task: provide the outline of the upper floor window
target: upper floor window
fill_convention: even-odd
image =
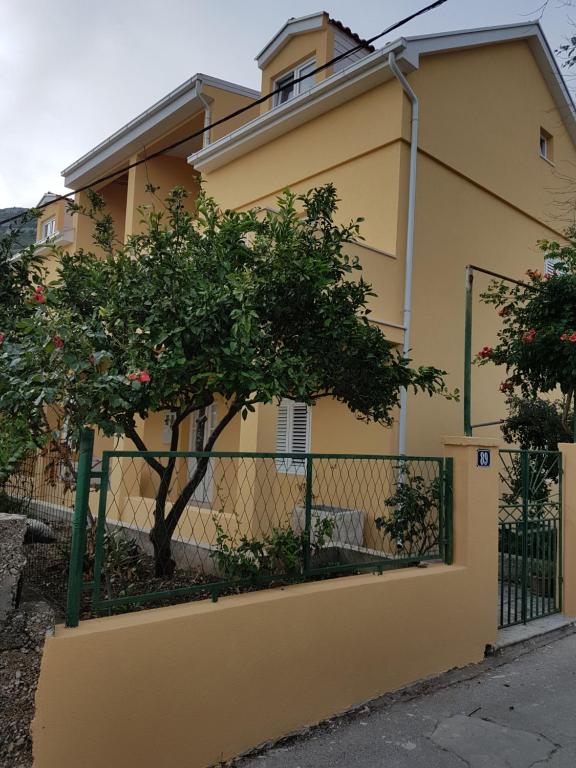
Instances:
[[[552,162],[553,156],[553,138],[551,134],[541,128],[540,130],[539,149],[540,156],[544,159]]]
[[[316,61],[313,59],[302,64],[284,75],[275,81],[274,88],[282,90],[274,96],[274,106],[278,106],[285,103],[296,96],[310,90],[315,84],[315,77],[311,74],[316,67]],[[303,77],[307,78],[296,83],[295,81]]]
[[[43,240],[48,238],[54,236],[56,229],[56,222],[55,218],[50,218],[43,222],[41,228],[41,239]]]

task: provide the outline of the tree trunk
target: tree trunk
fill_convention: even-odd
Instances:
[[[155,577],[168,578],[172,578],[176,565],[171,552],[171,535],[163,515],[157,518],[150,533],[150,539],[152,543],[154,552],[155,572]]]

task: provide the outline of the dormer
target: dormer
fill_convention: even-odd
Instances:
[[[375,50],[340,22],[333,19],[324,11],[311,15],[289,19],[286,23],[257,56],[256,60],[262,72],[262,94],[279,88],[283,90],[261,106],[261,113],[280,106],[295,97],[310,90],[314,85],[332,74],[339,72],[361,58]],[[328,68],[299,82],[294,82],[338,55],[361,45],[359,50]]]

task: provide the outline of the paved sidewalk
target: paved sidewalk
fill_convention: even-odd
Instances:
[[[576,768],[576,632],[556,639],[540,640],[540,647],[517,647],[506,650],[502,658],[487,660],[484,664],[467,671],[468,679],[461,680],[463,673],[450,673],[432,684],[430,691],[407,692],[386,698],[355,714],[312,730],[308,736],[294,739],[282,745],[236,763],[243,768],[528,768],[539,766],[550,768]]]

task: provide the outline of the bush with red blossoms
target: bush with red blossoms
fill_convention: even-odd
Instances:
[[[576,375],[576,230],[567,233],[569,240],[567,245],[546,241],[539,243],[543,259],[553,259],[555,266],[554,272],[543,276],[539,269],[527,269],[525,282],[518,284],[498,280],[493,281],[481,297],[484,302],[494,306],[502,321],[491,355],[479,355],[477,363],[502,365],[510,376],[499,387],[504,394],[511,394],[510,382],[516,387],[524,398],[532,399],[558,390],[562,392],[566,406],[563,410],[566,418],[572,403]]]

